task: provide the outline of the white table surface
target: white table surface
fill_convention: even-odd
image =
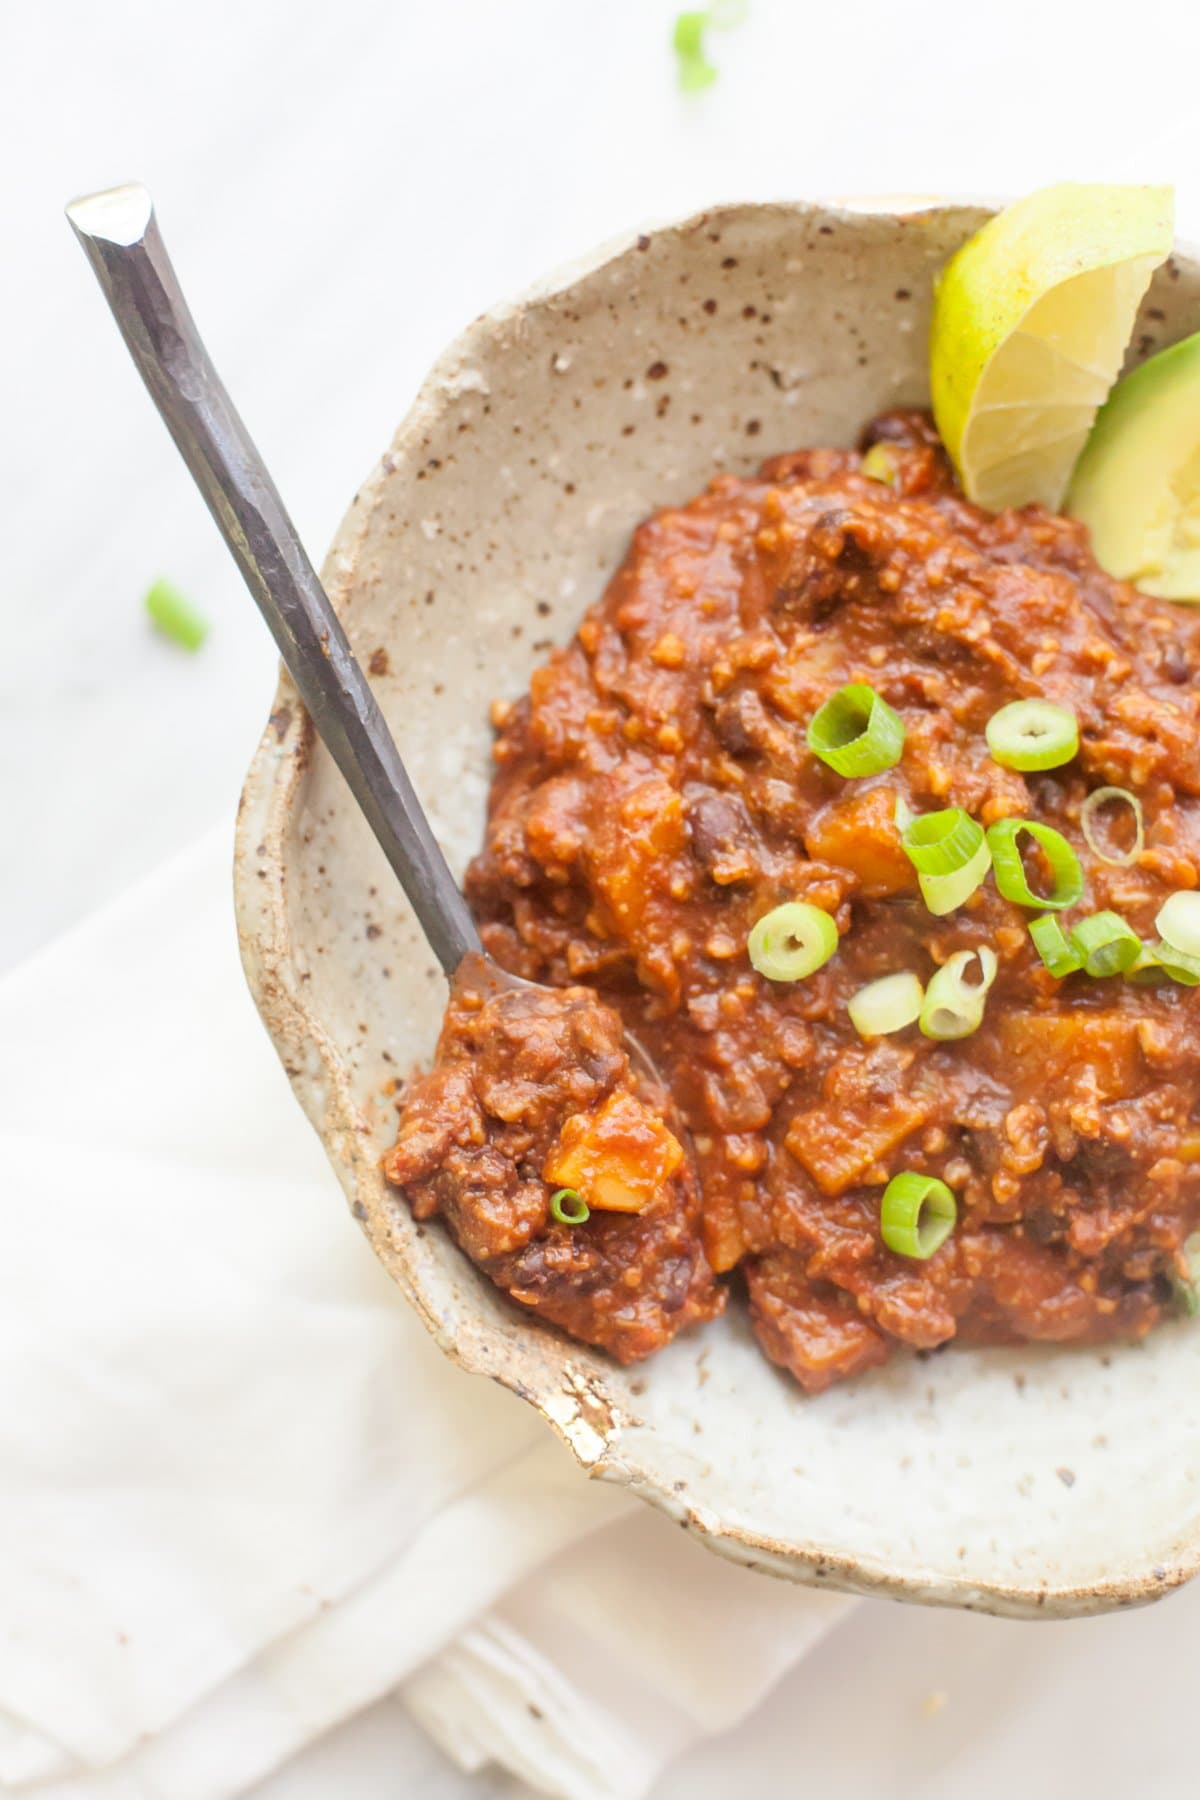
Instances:
[[[6,548],[0,681],[0,968],[10,965],[188,841],[227,810],[265,715],[274,669],[269,641],[133,374],[60,210],[72,194],[132,178],[146,180],[202,328],[308,542],[318,554],[440,346],[483,307],[629,224],[732,198],[875,192],[1013,193],[1056,178],[1175,179],[1183,228],[1200,237],[1200,166],[1194,150],[1200,16],[1194,0],[1164,0],[1146,15],[1097,0],[824,4],[752,0],[750,21],[716,42],[722,77],[710,94],[687,102],[676,93],[666,44],[674,0],[128,0],[0,3],[0,212],[8,255],[0,296],[0,476]],[[965,1616],[864,1605],[748,1724],[669,1777],[658,1800],[772,1790],[849,1800],[948,1795],[1178,1795],[1195,1789],[1189,1715],[1200,1586],[1142,1614],[1065,1626],[1018,1626]],[[261,1789],[262,1800],[415,1795],[461,1800],[513,1790],[453,1772],[388,1703],[329,1739]],[[206,650],[189,659],[146,630],[140,597],[160,571],[191,592],[215,622]]]

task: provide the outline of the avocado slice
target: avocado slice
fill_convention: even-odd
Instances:
[[[1065,510],[1089,526],[1094,554],[1103,568],[1154,596],[1177,601],[1200,602],[1200,332],[1149,359],[1117,383],[1099,414],[1071,479]]]

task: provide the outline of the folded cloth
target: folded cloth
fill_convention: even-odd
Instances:
[[[0,1487],[0,1788],[50,1800],[219,1800],[241,1792],[325,1730],[394,1688],[464,1768],[495,1760],[548,1794],[640,1796],[681,1748],[738,1718],[838,1614],[841,1605],[723,1566],[615,1489],[587,1481],[534,1415],[506,1392],[461,1373],[438,1352],[369,1253],[259,1026],[240,973],[228,893],[228,831],[222,830],[0,984],[0,1146],[10,1202],[0,1212]]]

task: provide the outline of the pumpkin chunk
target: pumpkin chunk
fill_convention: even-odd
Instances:
[[[872,899],[916,889],[916,872],[904,850],[894,818],[895,796],[889,788],[882,787],[836,802],[822,809],[809,824],[805,834],[805,848],[811,859],[847,869],[858,878],[862,896]]]
[[[1011,1011],[999,1018],[999,1038],[1003,1056],[1018,1066],[1038,1069],[1043,1087],[1052,1092],[1055,1087],[1073,1086],[1078,1072],[1089,1069],[1099,1096],[1114,1099],[1137,1090],[1139,1067],[1138,1020],[1122,1012],[1081,1010],[1052,1013]]]
[[[568,1118],[543,1168],[544,1179],[552,1186],[576,1189],[591,1209],[638,1214],[652,1206],[684,1159],[680,1141],[632,1094],[618,1091],[594,1112]]]

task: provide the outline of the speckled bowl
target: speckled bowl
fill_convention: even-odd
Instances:
[[[548,1420],[591,1475],[631,1486],[724,1554],[803,1582],[1029,1616],[1081,1614],[1147,1601],[1189,1577],[1200,1563],[1200,1329],[1170,1325],[1139,1348],[952,1352],[927,1360],[901,1355],[887,1369],[809,1400],[757,1352],[741,1307],[637,1369],[621,1370],[506,1305],[438,1228],[418,1227],[378,1170],[396,1121],[383,1084],[432,1051],[445,988],[391,875],[285,677],[245,790],[237,843],[237,903],[243,955],[254,995],[298,1094],[376,1251],[449,1356],[517,1391]],[[519,693],[550,644],[566,639],[621,558],[633,526],[652,508],[692,496],[716,470],[750,471],[765,455],[804,445],[849,443],[878,410],[926,400],[926,337],[933,272],[986,215],[982,208],[933,204],[915,209],[734,205],[629,239],[476,322],[436,365],[391,449],[355,498],[326,564],[326,580],[454,865],[460,870],[480,839],[489,769],[488,701]],[[1200,266],[1181,255],[1158,274],[1141,317],[1136,356],[1200,328]]]

